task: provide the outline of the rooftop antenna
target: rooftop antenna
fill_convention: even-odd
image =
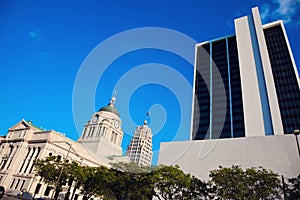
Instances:
[[[151,121],[150,114],[149,110],[146,114],[145,120],[144,121],[144,125],[148,125],[147,124],[149,125]]]

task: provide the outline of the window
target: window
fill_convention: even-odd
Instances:
[[[113,143],[116,144],[116,142],[118,135],[117,133],[114,133],[114,136]]]
[[[14,184],[15,180],[13,177],[12,184],[11,182],[10,188],[12,188]]]
[[[114,136],[114,132],[112,132],[110,141],[113,142]]]
[[[37,160],[41,150],[40,146],[39,148],[38,146],[36,155],[32,163],[32,165],[29,171],[29,173],[31,173],[33,169],[34,165],[34,162]]]
[[[97,136],[100,136],[102,127],[100,126],[97,133]]]
[[[62,157],[63,156],[59,155],[57,157],[57,161],[60,161]]]
[[[90,136],[91,138],[94,134],[95,127],[92,127],[92,130]]]
[[[49,186],[48,185],[44,193],[44,196],[49,196],[50,190],[51,192],[51,187]]]
[[[25,157],[20,169],[19,172],[21,172],[26,162],[26,160],[27,160],[31,150],[31,149],[29,146],[27,153],[27,155]],[[49,153],[49,155],[50,155],[50,154]]]
[[[15,184],[15,188],[16,190],[19,184],[20,180],[21,179],[18,179],[16,185]]]
[[[84,131],[82,138],[84,138],[86,134],[87,128],[85,126]]]
[[[23,180],[21,185],[20,190],[22,190],[25,183],[25,180]]]
[[[33,147],[33,150],[30,157],[27,162],[26,168],[25,168],[24,172],[25,174],[27,170],[34,155],[36,149],[37,148]]]

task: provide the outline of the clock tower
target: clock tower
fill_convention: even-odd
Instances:
[[[78,142],[82,144],[87,148],[92,151],[103,156],[122,156],[122,150],[121,145],[124,133],[121,128],[122,122],[120,118],[119,113],[115,107],[116,98],[112,97],[109,104],[103,107],[93,114],[91,118],[85,125],[81,136],[78,141]]]

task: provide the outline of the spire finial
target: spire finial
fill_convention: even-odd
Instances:
[[[116,98],[116,91],[114,91],[114,95],[112,96],[110,101],[109,106],[114,107],[115,106]]]

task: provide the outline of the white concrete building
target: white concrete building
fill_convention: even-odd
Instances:
[[[35,176],[34,171],[34,161],[38,159],[43,159],[50,155],[60,156],[62,160],[67,158],[70,161],[76,161],[83,166],[103,166],[110,167],[112,162],[129,162],[128,157],[122,155],[121,143],[123,136],[123,132],[121,129],[121,120],[117,111],[114,107],[115,100],[114,96],[109,105],[102,108],[93,115],[91,120],[87,122],[83,131],[82,137],[76,142],[66,137],[61,133],[51,130],[47,131],[37,127],[30,122],[25,121],[24,119],[9,129],[7,135],[0,137],[0,184],[6,188],[6,192],[16,195],[25,189],[29,193],[33,194],[37,186],[40,182],[40,178]],[[53,191],[48,186],[43,183],[35,197],[52,197]]]
[[[152,133],[151,128],[147,127],[147,122],[145,119],[143,126],[138,126],[135,131],[134,135],[129,146],[128,147],[126,154],[129,158],[132,161],[140,166],[151,166],[152,156]]]
[[[43,130],[24,120],[21,121],[8,130],[6,137],[1,140],[0,151],[1,160],[0,167],[0,185],[4,186],[7,192],[10,192],[15,195],[24,189],[32,194],[34,193],[36,187],[39,182],[39,177],[34,176],[34,162],[35,160],[44,158],[50,155],[57,155],[64,159],[70,149],[68,156],[68,160],[72,161],[76,161],[82,165],[93,166],[99,166],[101,165],[108,166],[108,160],[103,159],[96,155],[91,154],[85,147],[57,132],[52,130],[48,131]],[[47,187],[44,183],[36,196],[46,196],[51,197],[52,191],[45,194]]]
[[[235,20],[235,30],[236,34],[196,44],[193,100],[190,141],[161,143],[158,163],[168,165],[179,164],[185,171],[207,180],[210,170],[216,169],[220,166],[240,165],[245,168],[250,167],[261,166],[288,177],[296,177],[300,172],[300,159],[295,138],[293,131],[300,128],[300,85],[298,72],[282,21],[278,21],[262,25],[258,9],[257,7],[252,9],[252,14]]]
[[[208,180],[210,171],[216,169],[220,166],[226,167],[230,167],[233,165],[238,165],[244,168],[261,166],[272,171],[289,178],[296,177],[300,172],[300,160],[294,135],[288,134],[290,135],[260,136],[244,137],[240,138],[207,140],[200,140],[176,142],[167,142],[161,143],[158,164],[173,165],[178,164],[186,173],[190,173],[202,179]]]

